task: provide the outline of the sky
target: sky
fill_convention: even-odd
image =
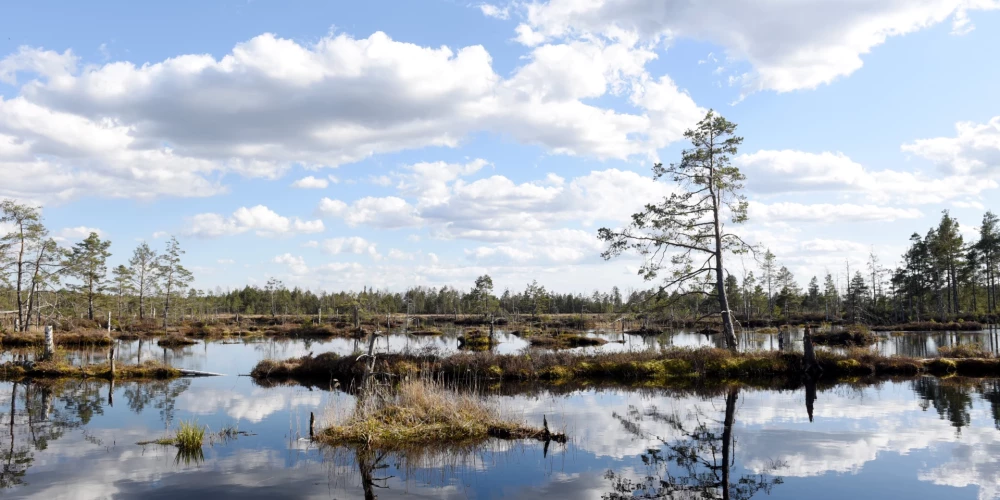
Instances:
[[[887,267],[898,263],[912,232],[926,233],[948,209],[971,242],[985,210],[996,210],[1000,173],[1000,0],[709,0],[550,0],[546,2],[469,3],[450,0],[345,2],[295,1],[56,2],[40,1],[6,4],[0,20],[0,197],[40,205],[48,228],[66,246],[95,232],[112,241],[112,265],[124,263],[141,240],[160,250],[171,235],[179,240],[199,288],[261,286],[271,277],[311,290],[403,289],[412,285],[470,287],[477,276],[490,273],[498,290],[520,290],[534,279],[553,291],[571,292],[644,287],[635,256],[603,261],[597,228],[622,226],[642,205],[659,200],[677,188],[651,179],[652,164],[675,162],[686,145],[682,134],[712,109],[736,123],[744,142],[732,162],[745,173],[750,222],[731,229],[776,255],[804,286],[811,276],[861,269],[873,251]],[[726,267],[735,275],[758,269],[753,257],[733,258]]]

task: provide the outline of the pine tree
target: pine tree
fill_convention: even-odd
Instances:
[[[104,280],[107,272],[106,261],[110,254],[109,250],[111,242],[102,240],[97,233],[91,232],[87,238],[73,246],[72,250],[67,259],[67,269],[69,273],[81,280],[81,285],[75,288],[86,296],[88,309],[88,319],[94,320],[94,305],[95,297],[104,290]]]
[[[724,252],[741,253],[749,248],[736,234],[726,232],[723,218],[728,212],[734,225],[747,221],[747,202],[740,193],[745,178],[738,168],[731,165],[730,158],[735,155],[742,138],[735,136],[736,125],[710,111],[705,118],[684,134],[694,147],[683,151],[680,162],[666,167],[659,163],[654,166],[654,180],[665,176],[680,189],[659,203],[647,205],[643,211],[633,215],[631,224],[623,230],[600,229],[597,236],[609,245],[602,257],[609,259],[629,250],[635,251],[645,258],[639,273],[647,280],[653,279],[670,263],[671,277],[666,279],[660,290],[681,289],[685,295],[711,296],[702,288],[706,277],[712,277],[727,347],[736,350],[736,338],[725,283]]]

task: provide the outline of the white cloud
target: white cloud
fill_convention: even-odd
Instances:
[[[304,275],[308,273],[309,269],[304,260],[301,256],[294,256],[289,253],[286,253],[281,255],[277,256],[272,259],[272,262],[286,265],[293,275]]]
[[[499,7],[491,4],[483,3],[478,6],[483,14],[488,17],[504,20],[510,19],[510,6]]]
[[[219,60],[209,55],[182,55],[140,66],[127,61],[76,67],[72,54],[24,48],[0,61],[0,77],[12,83],[17,73],[35,78],[22,84],[17,97],[0,101],[0,168],[6,173],[0,195],[24,199],[67,200],[83,195],[138,198],[165,196],[209,196],[226,191],[223,181],[229,174],[276,179],[297,163],[312,168],[353,163],[373,155],[430,146],[457,147],[463,138],[475,132],[492,132],[560,154],[605,158],[655,157],[657,149],[681,138],[682,131],[705,113],[667,77],[651,78],[643,66],[656,55],[626,44],[593,41],[541,46],[525,57],[525,64],[506,79],[493,72],[491,56],[482,46],[430,48],[397,41],[378,31],[365,39],[333,34],[308,45],[264,34],[237,45]],[[627,96],[632,112],[592,105],[592,99],[606,95]]]
[[[28,72],[43,76],[50,79],[66,78],[76,71],[78,59],[69,49],[62,53],[24,46],[20,46],[17,53],[10,54],[0,61],[0,82],[12,85],[17,84],[17,72]]]
[[[890,222],[901,219],[914,219],[924,216],[921,212],[914,208],[901,208],[872,205],[846,204],[830,204],[826,203],[806,204],[787,202],[768,204],[750,201],[748,209],[750,220],[756,222],[801,222],[824,223],[857,222]]]
[[[383,187],[387,187],[392,184],[392,180],[388,176],[384,175],[374,176],[369,177],[369,180],[372,184]]]
[[[782,92],[813,88],[850,74],[863,67],[862,57],[891,37],[905,35],[953,19],[953,33],[965,33],[971,29],[968,16],[969,11],[1000,8],[1000,3],[993,0],[860,0],[846,4],[840,0],[805,0],[794,2],[768,1],[718,0],[702,3],[650,0],[551,0],[547,2],[526,4],[526,22],[517,27],[517,39],[530,47],[551,40],[600,37],[604,39],[648,43],[685,38],[711,41],[724,46],[728,57],[748,62],[753,68],[751,73],[735,76],[746,91],[771,90]]]
[[[219,259],[218,258],[217,263],[221,265],[232,265],[236,262],[232,259]]]
[[[165,238],[169,236],[169,233],[164,231],[157,231],[152,234],[152,238],[155,239],[160,239]]]
[[[319,242],[315,240],[311,240],[307,241],[301,245],[304,248],[318,248],[319,246]]]
[[[614,169],[597,171],[569,180],[550,174],[541,180],[517,184],[504,176],[496,175],[471,181],[464,178],[480,171],[487,163],[481,159],[466,164],[420,163],[406,167],[397,187],[401,196],[365,197],[350,203],[324,198],[318,210],[326,216],[342,218],[349,226],[369,226],[379,228],[424,227],[438,239],[464,239],[490,243],[466,251],[470,259],[493,260],[500,258],[521,262],[543,258],[556,262],[576,262],[600,254],[601,245],[596,236],[596,228],[578,229],[564,226],[575,223],[591,226],[599,220],[620,223],[645,204],[662,199],[672,191],[670,185],[633,172]]]
[[[868,247],[860,243],[844,240],[839,240],[816,238],[811,240],[801,241],[800,246],[801,251],[816,253],[862,253],[868,250]]]
[[[418,225],[420,221],[413,208],[402,198],[391,196],[387,197],[367,197],[357,200],[349,206],[344,201],[323,198],[318,209],[319,213],[325,216],[342,217],[349,226],[370,225],[385,228],[394,228]]]
[[[932,161],[948,174],[974,176],[974,178],[989,182],[996,188],[996,180],[1000,175],[1000,116],[996,116],[984,125],[971,122],[961,122],[956,124],[956,136],[918,140],[902,146],[903,151]]]
[[[82,240],[88,237],[92,233],[96,233],[99,237],[104,238],[105,236],[104,232],[100,229],[83,226],[64,228],[56,233],[56,237],[66,240]]]
[[[376,248],[376,244],[369,242],[363,238],[359,237],[339,237],[325,240],[322,244],[322,248],[325,253],[336,255],[344,253],[359,254],[366,254],[376,258],[380,256]]]
[[[298,218],[290,218],[281,216],[262,204],[250,208],[244,207],[239,208],[229,217],[225,217],[219,214],[211,213],[198,214],[190,218],[190,224],[186,231],[189,235],[204,237],[215,237],[239,234],[254,230],[258,236],[269,237],[297,234],[306,234],[322,232],[325,228],[322,220],[304,221]]]
[[[414,253],[408,252],[393,248],[394,249],[390,249],[387,255],[388,258],[394,260],[414,260],[415,256]]]
[[[325,179],[318,178],[311,176],[307,176],[292,183],[292,187],[303,189],[324,189],[328,187],[329,182]]]
[[[804,192],[837,192],[855,194],[861,199],[882,202],[898,202],[910,204],[922,204],[939,203],[960,197],[979,196],[983,191],[998,187],[996,181],[972,178],[966,173],[941,177],[931,177],[920,173],[890,170],[872,171],[841,153],[813,153],[791,150],[763,150],[750,154],[743,154],[733,160],[747,176],[746,187],[749,191],[764,194]]]

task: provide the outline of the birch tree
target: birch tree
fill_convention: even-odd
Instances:
[[[684,134],[694,147],[683,151],[679,163],[666,166],[658,162],[653,168],[655,181],[665,177],[680,189],[658,203],[646,205],[642,211],[633,215],[631,224],[620,231],[601,227],[597,236],[609,245],[602,255],[607,260],[633,250],[644,258],[638,274],[651,281],[666,269],[671,275],[664,280],[661,290],[677,290],[676,298],[691,294],[712,295],[698,286],[707,278],[714,282],[719,308],[717,312],[721,317],[727,348],[735,350],[737,345],[732,316],[725,287],[724,254],[728,253],[743,253],[750,248],[742,239],[726,230],[725,218],[737,225],[747,220],[747,201],[740,193],[745,176],[729,162],[743,139],[735,135],[736,125],[710,110],[703,120]]]

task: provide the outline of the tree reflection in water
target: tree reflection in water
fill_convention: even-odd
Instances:
[[[625,416],[614,414],[626,431],[641,438],[655,438],[663,444],[663,448],[650,448],[640,457],[646,469],[645,477],[634,481],[621,472],[610,470],[604,475],[611,483],[613,491],[601,496],[607,500],[681,498],[694,498],[749,499],[759,492],[770,493],[772,487],[782,483],[782,478],[759,474],[744,474],[733,483],[730,472],[735,462],[734,455],[735,439],[733,431],[739,389],[733,388],[726,392],[724,417],[722,421],[706,421],[699,414],[692,428],[676,414],[663,414],[654,408],[644,412],[633,406]],[[639,423],[647,419],[667,426],[681,438],[668,440],[643,430]],[[772,464],[770,471],[775,469],[781,464]]]
[[[25,483],[24,477],[34,462],[35,451],[45,451],[51,442],[63,437],[66,432],[84,427],[97,415],[103,415],[105,404],[111,405],[113,398],[114,384],[107,380],[77,380],[14,382],[6,385],[10,390],[0,389],[0,425],[2,434],[0,450],[0,489],[11,488]],[[158,409],[164,418],[172,417],[176,399],[191,383],[187,379],[174,381],[134,382],[120,385],[130,408],[138,413],[149,404]],[[105,446],[97,437],[85,434],[83,438],[97,446]],[[198,460],[198,456],[177,457],[177,462],[191,463]]]

